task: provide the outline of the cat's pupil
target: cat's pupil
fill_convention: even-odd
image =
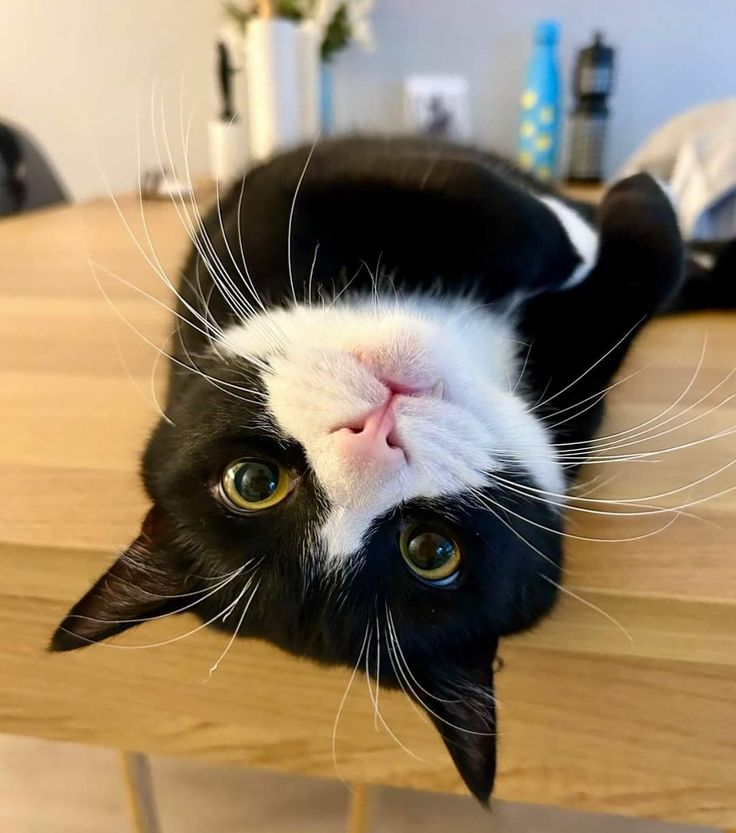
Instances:
[[[411,538],[408,545],[409,555],[413,563],[420,569],[426,571],[433,571],[445,565],[453,556],[455,552],[455,543],[439,533],[430,531],[420,531]]]
[[[279,482],[279,469],[274,465],[259,461],[250,461],[242,464],[237,471],[234,478],[234,483],[238,492],[247,502],[254,503],[262,502],[273,496],[277,489]]]

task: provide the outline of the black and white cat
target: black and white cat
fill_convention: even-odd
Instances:
[[[469,149],[402,139],[341,139],[286,153],[251,171],[207,219],[183,272],[166,410],[144,453],[143,477],[152,505],[139,537],[72,610],[54,635],[52,649],[68,650],[107,638],[149,618],[188,609],[225,632],[265,639],[297,655],[351,667],[363,663],[375,676],[381,648],[380,684],[403,688],[427,709],[467,785],[478,799],[486,802],[493,787],[496,753],[492,663],[500,637],[530,627],[552,608],[560,579],[564,497],[581,456],[560,455],[563,442],[583,450],[600,423],[603,392],[638,331],[677,291],[683,271],[683,252],[674,210],[658,183],[643,174],[621,181],[608,192],[591,224],[577,208],[495,157]]]

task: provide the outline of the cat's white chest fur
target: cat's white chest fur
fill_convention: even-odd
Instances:
[[[302,305],[262,313],[226,330],[217,348],[268,361],[271,370],[262,373],[270,415],[281,434],[300,443],[317,480],[331,507],[320,533],[329,562],[337,563],[358,551],[370,526],[376,518],[409,499],[468,496],[489,485],[494,474],[515,465],[527,472],[539,489],[561,495],[565,480],[547,431],[524,399],[519,356],[523,351],[510,320],[469,299],[449,301],[430,297],[346,299],[334,306]]]

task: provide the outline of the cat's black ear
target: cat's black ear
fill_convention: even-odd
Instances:
[[[49,645],[50,651],[68,651],[104,640],[154,616],[174,611],[181,606],[181,600],[174,597],[184,592],[186,577],[167,552],[164,543],[168,537],[168,523],[166,518],[155,506],[145,518],[140,534],[110,568],[72,608],[56,630]]]
[[[434,679],[421,694],[422,704],[441,735],[460,774],[473,796],[483,805],[487,805],[494,785],[496,766],[496,714],[493,681],[494,651],[477,658],[470,666],[466,664],[461,668],[438,669],[433,675]]]

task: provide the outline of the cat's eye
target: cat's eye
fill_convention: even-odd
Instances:
[[[425,581],[442,586],[447,586],[455,580],[459,573],[462,561],[460,548],[456,541],[445,531],[426,524],[408,524],[402,528],[400,536],[400,549],[405,561],[414,573]]]
[[[272,461],[261,459],[240,459],[228,465],[222,475],[219,485],[219,495],[230,508],[240,512],[251,512],[270,508],[281,502],[289,492],[291,479],[284,469]]]

